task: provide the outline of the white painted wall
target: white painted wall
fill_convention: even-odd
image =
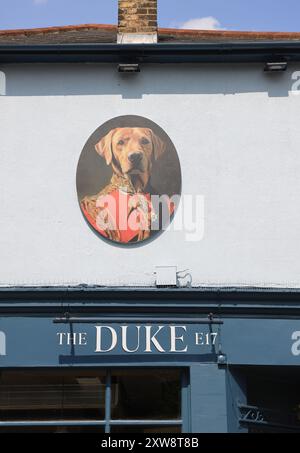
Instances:
[[[240,285],[300,287],[300,281],[300,112],[300,97],[291,92],[293,68],[281,75],[265,75],[260,66],[162,66],[144,67],[139,75],[121,77],[114,66],[88,65],[14,65],[0,68],[6,75],[6,96],[0,96],[0,285],[74,285],[82,283],[101,285],[153,285],[155,280],[153,272],[156,265],[177,265],[178,269],[190,269],[194,285]],[[203,240],[197,243],[185,241],[185,232],[166,232],[155,240],[140,247],[119,248],[102,241],[88,228],[78,206],[75,180],[78,158],[87,139],[94,130],[111,117],[129,114],[145,116],[160,125],[168,134],[176,146],[181,163],[184,193],[205,195],[205,232]]]

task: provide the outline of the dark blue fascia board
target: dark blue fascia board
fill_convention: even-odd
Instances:
[[[75,287],[18,287],[0,288],[0,313],[20,312],[61,313],[69,312],[74,316],[80,313],[85,313],[93,316],[100,313],[107,314],[130,315],[137,313],[148,315],[154,314],[167,315],[171,313],[178,315],[214,314],[214,316],[251,316],[258,315],[263,316],[300,317],[300,289],[256,288],[226,288],[222,287],[194,288],[123,288],[101,287],[80,285]]]
[[[0,45],[0,64],[13,63],[137,63],[141,64],[148,63],[261,63],[269,61],[276,61],[300,62],[300,41],[265,41],[263,42],[242,42],[200,43],[186,44],[182,43],[156,44],[83,44],[37,45],[33,46],[17,45]]]
[[[123,300],[154,299],[158,297],[163,300],[179,300],[183,298],[186,302],[193,301],[200,299],[224,301],[229,300],[242,300],[246,302],[255,300],[267,302],[268,301],[274,302],[280,300],[292,302],[300,302],[300,288],[295,288],[236,286],[232,287],[228,286],[178,287],[156,287],[104,286],[80,284],[75,286],[18,286],[0,287],[0,301],[4,298],[8,297],[35,298],[39,299],[44,297],[57,299],[59,297],[65,300],[76,298],[85,299],[99,299],[115,300],[119,298]]]

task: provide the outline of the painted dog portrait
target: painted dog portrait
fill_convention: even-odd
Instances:
[[[98,163],[110,170],[110,178],[100,178],[94,185],[96,191],[78,196],[81,210],[85,218],[97,233],[109,240],[123,244],[134,244],[148,239],[167,227],[171,221],[176,209],[176,190],[163,192],[156,187],[155,181],[162,178],[164,173],[167,180],[172,178],[172,164],[162,171],[161,165],[168,163],[168,158],[163,162],[163,158],[170,152],[170,140],[166,140],[163,134],[159,133],[158,127],[153,127],[149,124],[143,125],[129,121],[130,125],[121,125],[108,129],[91,145],[93,153],[98,157]],[[177,152],[174,156],[178,159]]]

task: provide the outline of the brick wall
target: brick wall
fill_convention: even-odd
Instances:
[[[118,29],[119,33],[157,33],[157,0],[119,0],[118,23]]]

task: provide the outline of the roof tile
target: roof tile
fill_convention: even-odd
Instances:
[[[117,25],[86,24],[80,25],[59,26],[53,27],[29,29],[5,30],[0,30],[0,44],[27,45],[52,44],[104,43],[117,43]],[[264,32],[242,31],[204,30],[188,30],[180,29],[158,28],[159,43],[188,43],[211,42],[246,41],[300,41],[300,32]]]

